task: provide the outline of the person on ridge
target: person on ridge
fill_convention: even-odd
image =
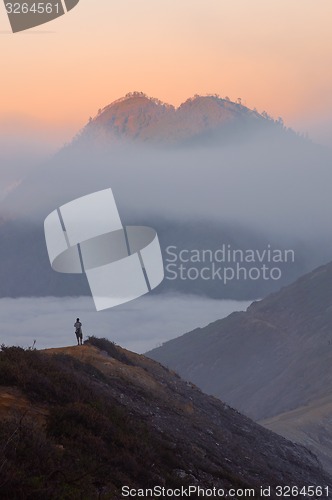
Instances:
[[[82,324],[79,319],[78,317],[74,325],[75,329],[75,332],[77,340],[78,345],[82,345],[83,336],[82,331]]]

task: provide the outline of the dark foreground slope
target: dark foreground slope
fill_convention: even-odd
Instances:
[[[127,485],[135,488],[152,487],[158,485],[173,488],[192,486],[242,489],[254,488],[258,492],[250,498],[259,498],[258,486],[295,485],[328,486],[330,494],[324,490],[323,498],[332,498],[332,478],[324,472],[314,456],[304,448],[294,444],[261,427],[216,399],[206,395],[154,361],[121,349],[106,341],[94,340],[94,345],[50,350],[42,352],[27,351],[17,348],[4,348],[0,355],[0,409],[1,413],[0,436],[0,447],[3,452],[0,465],[1,499],[39,499],[56,498],[67,499],[121,498],[121,487]],[[269,498],[277,498],[274,492]]]

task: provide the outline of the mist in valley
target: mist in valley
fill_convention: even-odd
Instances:
[[[270,128],[251,133],[248,137],[233,131],[231,139],[225,143],[198,137],[193,141],[175,145],[140,143],[133,141],[122,141],[108,146],[76,140],[47,159],[34,158],[38,149],[33,148],[24,168],[21,156],[12,156],[12,167],[5,163],[2,179],[14,172],[18,181],[1,201],[2,222],[0,255],[2,262],[0,296],[21,300],[25,297],[47,297],[86,296],[90,300],[88,287],[84,275],[65,275],[54,272],[49,265],[43,231],[43,222],[49,213],[63,204],[81,196],[112,187],[123,225],[147,225],[157,229],[164,255],[167,247],[174,244],[178,249],[217,249],[230,243],[233,248],[263,250],[269,245],[273,248],[294,250],[296,260],[282,268],[282,279],[277,281],[235,282],[226,287],[218,281],[165,280],[151,297],[164,305],[159,317],[167,317],[169,333],[172,337],[198,325],[220,317],[213,312],[216,303],[221,304],[226,299],[249,302],[260,298],[288,284],[315,267],[332,260],[331,201],[330,189],[332,178],[331,153],[328,148],[316,145],[285,130]],[[169,293],[176,294],[179,304],[188,297],[202,300],[201,316],[193,315],[193,322],[179,329],[167,313]],[[146,320],[140,319],[140,323],[148,332],[149,312],[147,308]],[[136,322],[135,335],[145,337]],[[155,337],[163,341],[170,337],[157,333]],[[137,344],[136,349],[143,351],[143,347]],[[95,322],[100,317],[94,312]]]

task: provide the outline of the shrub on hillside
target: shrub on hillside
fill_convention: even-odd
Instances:
[[[94,346],[102,351],[106,352],[110,356],[125,364],[129,365],[133,364],[130,359],[126,355],[121,348],[119,348],[112,342],[105,338],[98,338],[94,336],[91,336],[83,343]]]

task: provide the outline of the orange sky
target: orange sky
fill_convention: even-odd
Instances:
[[[332,120],[332,2],[328,0],[211,0],[105,0],[81,0],[78,6],[65,16],[39,28],[14,35],[9,32],[9,24],[4,7],[0,6],[0,61],[1,65],[0,130],[25,129],[28,122],[37,129],[42,124],[46,135],[52,130],[55,134],[55,141],[68,139],[101,107],[130,91],[137,90],[177,105],[193,94],[217,93],[235,99],[240,96],[248,106],[267,111],[275,117],[282,115],[287,124],[318,136],[324,134],[329,140]]]

